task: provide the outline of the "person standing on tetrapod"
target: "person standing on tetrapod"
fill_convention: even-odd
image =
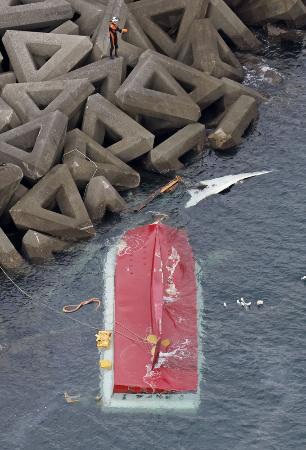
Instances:
[[[117,32],[121,33],[125,33],[129,31],[126,27],[122,29],[118,27],[119,18],[115,16],[116,17],[113,17],[109,25],[110,46],[110,58],[113,59],[113,52],[115,48],[115,57],[118,57],[118,39]]]

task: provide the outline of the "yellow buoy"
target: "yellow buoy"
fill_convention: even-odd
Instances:
[[[102,361],[101,359],[99,363],[100,367],[100,368],[105,369],[112,369],[112,362],[109,360],[103,359]]]

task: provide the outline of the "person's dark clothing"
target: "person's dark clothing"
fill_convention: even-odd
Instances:
[[[117,52],[118,48],[118,39],[117,32],[122,33],[122,29],[112,22],[110,22],[109,26],[110,46],[110,56],[112,59],[113,53],[114,48],[115,50],[115,56],[118,56]]]

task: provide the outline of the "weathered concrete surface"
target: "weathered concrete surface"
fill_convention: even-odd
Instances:
[[[253,97],[256,101],[258,105],[268,100],[269,99],[259,92],[249,87],[239,83],[227,78],[222,78],[221,80],[223,84],[224,94],[224,103],[226,107],[227,107],[236,101],[241,95],[245,95]]]
[[[43,28],[47,26],[51,26],[59,24],[65,20],[73,17],[73,11],[70,4],[64,0],[46,0],[42,1],[34,1],[28,4],[16,4],[17,2],[13,1],[8,4],[4,5],[0,3],[1,10],[0,19],[0,33],[2,33],[9,29],[13,29],[15,30],[20,29],[24,30],[29,29]]]
[[[259,40],[255,36],[245,25],[239,18],[227,5],[223,0],[210,0],[208,13],[206,17],[210,19],[211,23],[213,24],[217,31],[223,30],[222,31],[240,50],[251,50],[259,48],[261,44]]]
[[[2,133],[12,128],[14,128],[20,125],[21,123],[14,110],[1,98],[0,99],[0,133]]]
[[[11,164],[0,165],[0,218],[8,204],[11,198],[17,189],[23,177],[22,170],[18,166]]]
[[[198,121],[201,114],[199,106],[193,101],[170,73],[160,63],[155,61],[151,58],[145,58],[140,61],[116,93],[117,104],[129,113],[140,114],[161,119],[176,121],[177,127]]]
[[[176,57],[183,42],[194,20],[201,14],[202,0],[173,0],[169,1],[157,0],[141,0],[129,5],[130,10],[136,17],[141,24],[146,33],[155,44],[167,55],[173,58]],[[180,17],[180,12],[183,12],[182,17]]]
[[[70,20],[68,20],[57,27],[51,31],[51,33],[58,34],[64,34],[75,35],[79,35],[79,26],[75,23]]]
[[[14,110],[22,121],[24,123],[51,112],[60,111],[70,119],[70,127],[79,120],[85,106],[88,96],[94,92],[94,86],[86,79],[80,80],[56,80],[40,82],[10,84],[5,86],[2,93],[3,98]]]
[[[102,57],[109,56],[109,47],[110,43],[109,34],[109,22],[112,17],[116,16],[120,18],[120,22],[119,24],[120,28],[124,28],[128,12],[127,6],[123,0],[109,0],[106,6],[105,5],[104,13],[100,20],[92,37],[93,46],[93,50],[91,56],[91,60],[94,61],[100,60]]]
[[[76,23],[79,27],[79,31],[80,35],[88,36],[92,36],[102,18],[105,13],[105,8],[108,0],[96,0],[94,1],[90,0],[67,0],[73,8],[80,16],[76,21]]]
[[[88,55],[92,48],[92,44],[88,38],[83,36],[76,36],[48,33],[9,30],[5,34],[3,38],[4,45],[17,78],[19,82],[40,81],[50,80],[70,71]]]
[[[5,269],[16,269],[21,267],[24,263],[23,259],[1,228],[0,229],[0,265]]]
[[[71,242],[61,240],[57,238],[43,234],[29,229],[23,238],[22,243],[22,252],[26,258],[33,262],[37,263],[42,262],[46,260],[54,258],[54,253],[58,253],[70,247],[71,246]]]
[[[124,0],[109,0],[103,16],[92,38],[94,45],[91,55],[91,61],[97,61],[104,57],[109,55],[110,42],[109,37],[109,20],[113,15],[120,17],[120,22],[119,26],[122,28],[128,28],[128,33],[120,34],[118,36],[119,54],[123,57],[125,64],[132,66],[136,65],[139,57],[144,50],[149,49],[153,49],[153,46],[135,17],[127,8]]]
[[[105,59],[89,64],[58,77],[58,79],[63,80],[84,79],[88,79],[94,86],[99,94],[100,93],[111,102],[115,104],[115,93],[119,88],[123,79],[125,78],[125,66],[122,57],[113,60],[111,59]]]
[[[127,204],[124,200],[112,186],[106,178],[102,176],[98,176],[91,179],[88,185],[85,196],[84,202],[87,209],[89,215],[92,221],[97,221],[102,219],[107,209],[114,213],[118,213],[122,211],[127,208]]]
[[[91,137],[124,162],[129,162],[143,155],[153,148],[154,139],[153,135],[106,99],[99,94],[95,94],[88,98],[83,121],[82,131]]]
[[[4,211],[0,217],[0,226],[4,227],[8,227],[8,226],[13,224],[9,211],[23,196],[27,193],[29,189],[24,186],[25,185],[20,184],[19,185],[14,193],[11,198]]]
[[[224,94],[223,85],[220,80],[194,68],[161,54],[150,50],[148,50],[140,56],[140,61],[147,58],[160,63],[181,85],[185,91],[195,103],[197,103],[202,110],[206,108],[220,98]]]
[[[89,238],[93,236],[95,232],[81,197],[67,166],[63,165],[57,165],[24,196],[10,211],[13,220],[18,229],[30,229],[51,235],[65,240],[72,241]],[[52,210],[58,208],[60,213]]]
[[[215,132],[209,135],[208,137],[210,144],[214,149],[225,150],[236,146],[241,143],[243,134],[251,123],[257,118],[258,112],[256,101],[253,97],[242,95],[228,110]]]
[[[150,151],[145,161],[145,165],[148,170],[150,170],[161,173],[165,173],[181,169],[185,166],[180,160],[182,156],[191,150],[195,150],[199,152],[203,151],[204,149],[206,139],[205,126],[199,123],[190,124],[180,130],[168,139]]]
[[[306,26],[306,6],[304,0],[246,0],[239,5],[237,12],[242,21],[249,25],[255,25],[264,23],[268,21],[273,22],[283,21],[296,26]]]
[[[5,73],[0,73],[0,91],[1,93],[3,88],[6,84],[11,83],[15,83],[16,81],[16,77],[14,73],[15,72],[3,72]]]
[[[178,60],[183,62],[218,78],[225,77],[233,79],[237,81],[242,81],[244,74],[241,64],[211,23],[209,19],[194,20],[192,28],[179,53]],[[193,36],[197,36],[196,40]]]
[[[68,118],[59,111],[53,112],[6,132],[0,135],[0,162],[15,164],[21,168],[26,179],[32,182],[36,182],[40,178],[44,176],[60,159],[65,139]]]
[[[105,176],[111,184],[120,190],[123,190],[137,187],[140,183],[140,177],[138,173],[114,155],[108,150],[105,149],[79,129],[75,129],[68,133],[66,138],[64,150],[63,161],[69,168],[72,175],[78,187],[82,189],[86,187],[88,183],[93,176]]]

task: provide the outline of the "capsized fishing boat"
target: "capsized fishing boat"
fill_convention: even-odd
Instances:
[[[195,409],[199,403],[200,385],[201,348],[199,314],[200,306],[194,257],[185,232],[160,223],[155,223],[131,230],[125,233],[120,241],[109,251],[106,262],[105,278],[104,313],[104,330],[96,336],[100,352],[101,384],[101,399],[104,407],[137,408]]]

